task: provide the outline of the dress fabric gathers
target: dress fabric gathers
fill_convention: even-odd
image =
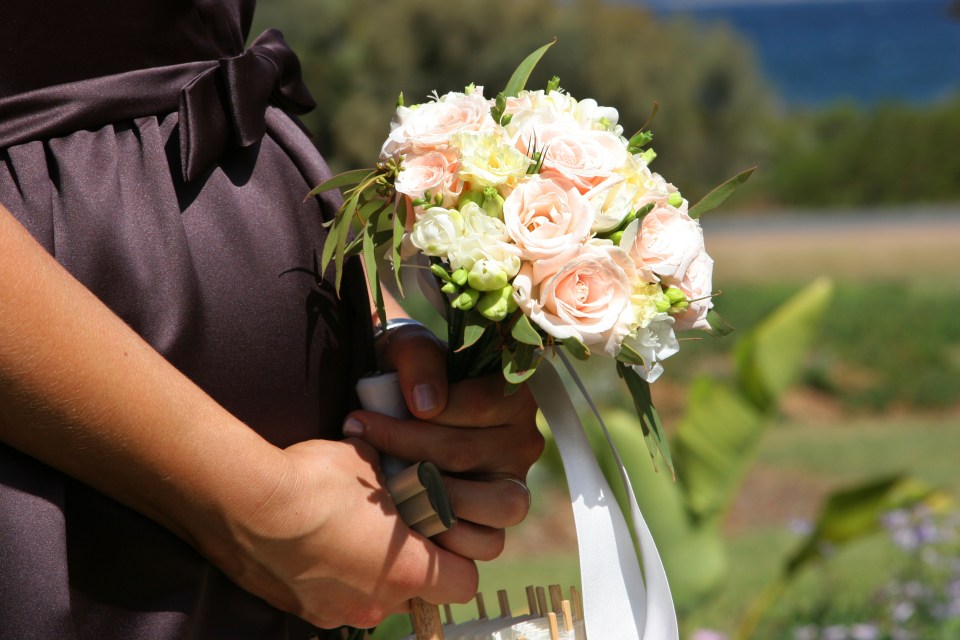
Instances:
[[[343,418],[355,405],[354,384],[373,364],[369,305],[359,264],[349,263],[339,296],[314,268],[326,233],[321,224],[337,210],[335,195],[303,200],[309,190],[328,176],[328,169],[295,118],[314,104],[301,80],[298,61],[278,31],[267,31],[246,47],[254,0],[139,0],[50,3],[34,0],[4,0],[0,9],[0,193],[1,202],[60,263],[173,364],[246,424],[280,448],[310,438],[338,438]],[[0,445],[0,639],[112,640],[306,639],[313,630],[237,587],[191,547],[159,525],[90,488],[4,445]]]

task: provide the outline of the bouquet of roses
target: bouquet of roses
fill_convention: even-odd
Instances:
[[[674,185],[649,168],[655,157],[647,125],[625,137],[616,109],[570,96],[554,77],[543,90],[525,90],[526,80],[550,44],[531,54],[516,70],[504,91],[489,99],[477,85],[410,106],[399,103],[377,167],[336,175],[311,193],[344,187],[344,205],[330,224],[321,259],[321,273],[333,262],[338,280],[344,258],[362,253],[381,323],[385,322],[381,284],[400,295],[414,281],[447,319],[451,379],[457,380],[501,369],[509,387],[532,381],[545,360],[565,352],[580,360],[599,353],[613,360],[634,401],[652,458],[673,467],[648,386],[663,372],[662,361],[678,351],[677,330],[711,329],[712,260],[706,252],[698,215],[718,205],[751,174],[749,170],[724,183],[692,208]],[[568,469],[571,495],[593,491],[609,496],[609,488],[601,478],[596,487],[577,487]],[[557,404],[540,385],[540,408]],[[662,566],[644,555],[645,571]],[[640,619],[656,607],[640,604]],[[594,608],[619,605],[595,599]],[[557,427],[547,415],[564,455]],[[619,532],[608,543],[619,548]],[[591,602],[586,602],[588,628]]]
[[[653,457],[659,451],[669,467],[670,459],[647,385],[663,372],[662,361],[679,350],[676,331],[711,328],[713,260],[707,255],[698,216],[721,203],[751,172],[737,175],[691,208],[675,186],[649,168],[655,157],[647,125],[627,139],[616,110],[589,99],[578,100],[560,89],[555,77],[543,91],[522,89],[533,67],[550,44],[529,56],[514,74],[505,91],[490,100],[477,85],[412,106],[398,105],[376,169],[346,172],[322,184],[312,193],[352,184],[322,252],[321,272],[334,260],[338,271],[344,257],[363,252],[374,299],[384,322],[379,271],[385,252],[401,292],[404,261],[412,256],[426,258],[444,296],[441,304],[448,322],[452,377],[463,378],[501,368],[509,384],[520,384],[532,375],[544,351],[561,347],[580,360],[598,352],[613,359],[633,398]]]

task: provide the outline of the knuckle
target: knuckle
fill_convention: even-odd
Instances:
[[[473,439],[464,435],[461,435],[451,440],[448,452],[442,466],[447,470],[453,472],[465,472],[473,469],[479,459],[477,446]]]
[[[510,482],[506,488],[507,493],[503,502],[504,513],[503,514],[506,526],[513,526],[518,524],[524,520],[528,514],[530,498],[527,492],[523,487],[516,483]]]
[[[485,546],[477,560],[486,561],[492,561],[501,555],[505,547],[506,534],[504,529],[492,529]]]

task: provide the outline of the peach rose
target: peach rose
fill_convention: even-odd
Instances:
[[[628,157],[624,143],[619,137],[608,131],[602,130],[584,130],[575,125],[560,124],[542,127],[536,130],[536,143],[539,149],[545,150],[545,157],[541,174],[545,177],[559,177],[575,186],[581,193],[585,193],[602,182],[624,165]]]
[[[591,243],[585,245],[556,272],[537,284],[533,277],[533,264],[525,263],[513,281],[515,302],[528,318],[547,333],[557,339],[576,338],[589,347],[600,350],[612,358],[619,352],[622,341],[629,333],[634,323],[631,295],[636,274],[634,265],[626,253],[611,243]]]
[[[457,159],[455,154],[434,151],[423,154],[404,157],[401,171],[397,177],[395,184],[396,191],[406,195],[412,199],[422,198],[427,191],[433,196],[440,194],[444,197],[441,206],[450,207],[455,204],[463,188],[463,184],[457,177]]]
[[[678,286],[690,301],[689,306],[684,312],[675,316],[675,329],[680,330],[689,330],[694,329],[709,330],[710,326],[706,319],[708,312],[713,308],[712,295],[712,277],[714,260],[703,250],[693,261],[688,268]]]
[[[593,213],[589,202],[574,188],[535,175],[529,180],[521,183],[504,199],[503,214],[508,234],[520,250],[522,259],[534,263],[533,276],[537,283],[545,276],[554,273],[590,236],[590,230],[593,224]]]
[[[703,237],[699,223],[687,214],[687,204],[685,200],[679,208],[668,205],[656,207],[641,219],[630,223],[625,230],[620,245],[630,253],[639,268],[654,273],[668,284],[680,283],[691,264],[703,250]]]
[[[412,152],[424,152],[443,149],[448,145],[450,137],[455,133],[462,131],[479,131],[494,127],[495,123],[490,115],[490,104],[482,95],[479,89],[470,94],[448,93],[436,100],[411,107],[398,107],[391,125],[391,131],[382,148],[381,159],[400,156]]]

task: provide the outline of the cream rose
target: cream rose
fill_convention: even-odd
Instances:
[[[656,207],[641,219],[630,223],[625,230],[620,245],[631,254],[639,268],[651,271],[668,284],[676,284],[680,282],[693,261],[703,250],[703,236],[699,223],[687,214],[687,203],[684,201],[679,208],[667,205]]]
[[[461,157],[459,175],[465,181],[471,182],[473,186],[495,186],[506,185],[511,187],[527,175],[527,171],[532,161],[509,143],[497,132],[460,132],[451,137],[450,141]]]
[[[710,326],[706,318],[709,311],[713,308],[712,295],[712,279],[714,260],[703,250],[691,263],[683,278],[677,286],[689,299],[689,307],[680,314],[675,316],[675,330],[709,330]]]
[[[455,153],[434,151],[423,154],[409,155],[404,159],[401,170],[395,182],[396,191],[414,199],[422,198],[428,191],[432,197],[442,195],[441,206],[449,207],[456,203],[463,188],[463,184],[457,177],[457,159]]]
[[[398,107],[391,124],[391,131],[381,150],[381,159],[400,156],[412,152],[424,152],[443,149],[447,146],[451,136],[459,131],[479,131],[492,128],[496,126],[491,116],[489,103],[482,95],[482,91],[478,90],[470,94],[456,93],[448,93],[436,100],[411,107]]]
[[[473,286],[484,291],[494,287],[490,283],[495,281],[501,271],[507,280],[518,273],[521,263],[519,249],[509,242],[504,222],[489,215],[476,203],[470,202],[463,206],[459,213],[460,225],[458,229],[458,235],[448,246],[447,257],[452,269],[465,269],[479,279],[486,283],[481,287]]]
[[[445,258],[453,245],[462,237],[464,227],[463,218],[459,211],[437,207],[433,207],[425,211],[414,224],[412,230],[407,236],[411,244],[421,250],[425,255]]]
[[[533,275],[533,267],[529,262],[524,264],[513,282],[515,301],[529,319],[547,333],[557,339],[576,338],[587,346],[599,350],[613,358],[619,351],[622,340],[628,335],[635,321],[631,301],[635,268],[629,256],[619,248],[609,243],[591,243],[586,245],[555,273],[536,284]]]
[[[533,276],[537,282],[547,275],[554,273],[569,256],[577,252],[581,244],[588,240],[593,222],[593,212],[589,202],[575,188],[535,175],[529,180],[518,185],[504,201],[503,212],[507,233],[519,249],[523,260],[534,263]]]
[[[597,186],[625,164],[628,156],[624,143],[619,137],[608,131],[598,130],[585,130],[574,124],[561,124],[541,127],[536,130],[536,142],[538,149],[543,149],[545,153],[543,167],[541,174],[545,177],[559,177],[575,186],[582,194]]]

